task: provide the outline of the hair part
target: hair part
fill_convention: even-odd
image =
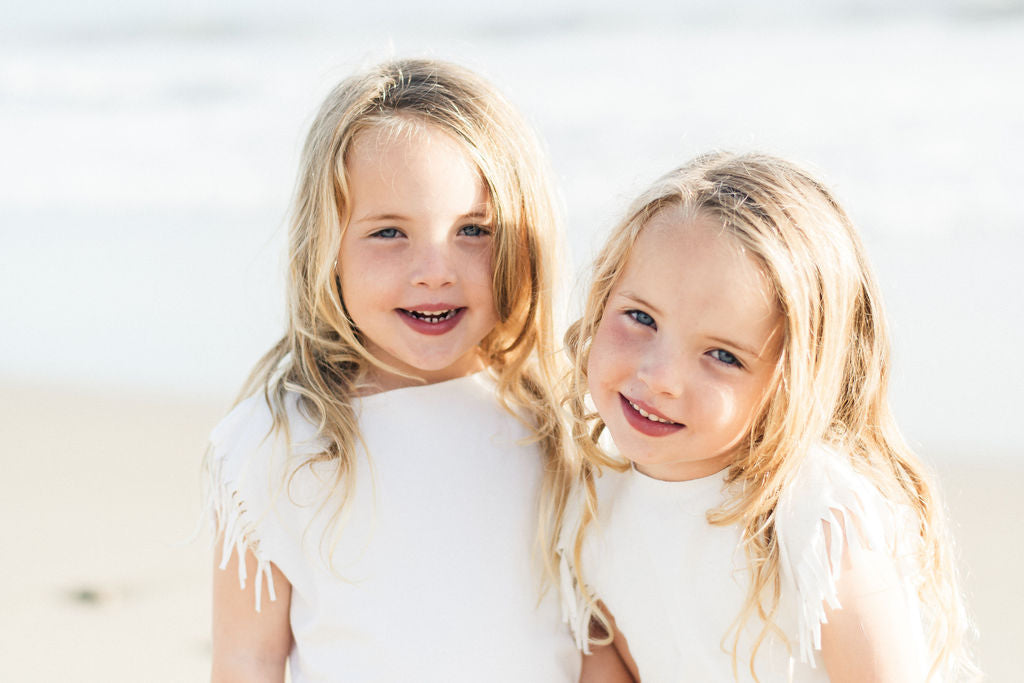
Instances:
[[[586,498],[574,546],[577,581],[584,586],[580,565],[584,533],[598,512],[593,478],[603,467],[624,470],[623,463],[606,455],[596,443],[605,426],[599,415],[587,406],[589,351],[613,288],[627,262],[638,235],[656,214],[672,206],[687,216],[713,219],[760,264],[785,321],[782,348],[775,370],[774,381],[727,476],[737,492],[722,508],[708,511],[708,522],[717,525],[739,525],[749,566],[750,586],[745,604],[725,642],[731,640],[734,674],[740,634],[755,613],[763,625],[748,663],[753,676],[756,653],[771,632],[781,633],[773,622],[780,595],[779,558],[773,514],[783,486],[809,450],[820,441],[835,445],[886,497],[905,503],[915,514],[917,559],[923,579],[919,591],[933,654],[933,671],[968,675],[975,671],[965,642],[969,625],[962,606],[952,550],[938,493],[926,468],[905,444],[888,405],[890,346],[879,291],[858,235],[849,217],[826,187],[806,171],[789,162],[768,155],[713,153],[701,156],[662,177],[633,204],[597,258],[583,317],[569,328],[565,341],[572,362],[567,403],[574,419],[572,431],[582,457],[577,474]],[[607,627],[607,618],[593,605],[599,621]]]

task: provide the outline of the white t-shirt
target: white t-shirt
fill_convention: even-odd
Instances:
[[[739,525],[713,526],[707,522],[706,513],[726,501],[726,470],[702,479],[679,482],[658,481],[631,469],[621,473],[609,471],[597,480],[598,518],[588,528],[582,555],[582,572],[590,593],[604,602],[624,636],[644,683],[734,680],[732,668],[733,623],[745,603],[749,582]],[[911,566],[900,531],[905,523],[904,511],[886,500],[838,454],[823,447],[807,455],[776,507],[775,525],[780,551],[781,598],[774,621],[790,643],[769,635],[754,660],[760,682],[785,681],[810,682],[829,681],[816,652],[820,649],[820,629],[826,604],[838,606],[832,562],[839,562],[846,541],[895,553],[899,567]],[[590,613],[571,575],[570,553],[563,553],[563,590],[573,587],[568,601],[563,594],[563,611],[582,650]],[[753,680],[749,670],[751,649],[763,625],[756,613],[748,620],[737,651],[737,671],[740,682]],[[905,571],[902,589],[912,614],[918,613],[911,569]],[[918,629],[913,657],[923,662],[924,630]],[[823,521],[830,522],[832,561],[826,551]],[[571,548],[566,535],[561,547]]]
[[[354,491],[340,519],[337,537],[330,534],[338,500],[330,495],[335,466],[329,462],[299,469],[289,481],[288,476],[309,454],[322,452],[324,445],[315,425],[300,412],[296,395],[286,397],[291,449],[279,434],[270,436],[271,414],[261,393],[240,403],[212,433],[212,495],[219,531],[225,535],[225,564],[231,553],[252,549],[261,567],[254,578],[257,609],[272,561],[291,583],[290,620],[295,642],[288,662],[293,682],[362,681],[576,681],[581,658],[559,617],[554,589],[538,604],[541,572],[532,548],[536,529],[536,501],[543,464],[536,446],[521,444],[529,430],[497,403],[494,382],[485,372],[446,382],[399,389],[355,399],[361,434],[370,456],[360,447],[356,460]],[[325,559],[333,546],[333,570]]]

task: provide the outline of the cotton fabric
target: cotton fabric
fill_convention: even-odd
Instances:
[[[295,394],[286,397],[290,441],[270,432],[271,415],[262,394],[241,402],[213,432],[211,466],[213,501],[219,533],[225,537],[224,563],[233,552],[252,551],[260,564],[256,577],[239,577],[254,586],[254,610],[270,597],[261,588],[270,577],[269,562],[277,566],[291,584],[290,620],[295,642],[288,661],[293,683],[332,681],[552,681],[576,681],[579,674],[579,654],[559,617],[556,590],[538,604],[541,573],[532,553],[542,461],[537,447],[523,442],[530,430],[498,403],[493,378],[482,373],[446,382],[400,389],[354,399],[364,445],[356,456],[355,491],[339,521],[336,543],[332,547],[331,517],[337,508],[333,463],[297,466],[326,446],[315,425],[304,413]]]
[[[705,513],[722,505],[730,494],[725,470],[705,478],[679,482],[659,481],[630,468],[624,472],[607,471],[597,481],[598,517],[588,529],[582,554],[583,588],[575,583],[568,535],[563,538],[562,578],[564,615],[574,631],[579,648],[587,650],[585,635],[590,616],[584,592],[604,602],[624,636],[644,683],[690,680],[710,681],[753,680],[749,670],[750,654],[763,622],[755,615],[749,620],[739,642],[736,680],[731,666],[732,624],[743,608],[749,584],[747,565],[739,526],[712,526]],[[907,534],[907,510],[885,499],[841,454],[823,446],[808,454],[788,483],[776,509],[775,522],[780,551],[781,596],[775,622],[786,638],[770,635],[759,649],[754,666],[761,682],[789,681],[813,683],[829,680],[820,659],[820,635],[826,606],[840,607],[836,592],[837,570],[846,543],[888,552],[901,573],[900,593],[921,626],[915,588],[916,575]],[[916,652],[907,654],[923,661],[923,628],[914,634]]]

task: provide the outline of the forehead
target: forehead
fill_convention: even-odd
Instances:
[[[373,122],[357,131],[353,136],[344,155],[344,165],[350,172],[353,166],[381,165],[391,161],[401,161],[401,157],[422,156],[449,157],[478,174],[477,166],[470,157],[468,150],[455,136],[438,125],[412,116],[392,116]]]
[[[442,204],[449,208],[455,205],[458,210],[470,210],[460,205],[484,206],[489,204],[488,192],[480,172],[464,145],[440,126],[403,117],[374,124],[356,133],[345,154],[344,173],[355,206],[384,201],[390,204],[395,202],[430,208]]]
[[[747,249],[736,235],[718,219],[706,214],[685,212],[679,207],[667,207],[652,217],[640,231],[615,290],[642,289],[667,307],[676,305],[700,311],[707,316],[725,311],[761,319],[774,316],[778,309],[771,284],[760,261]]]
[[[630,251],[625,270],[639,272],[649,270],[652,265],[664,266],[682,273],[685,269],[718,270],[725,268],[749,271],[753,274],[763,278],[763,269],[758,261],[745,247],[739,238],[720,219],[705,213],[694,213],[677,206],[670,206],[659,211],[641,227]]]

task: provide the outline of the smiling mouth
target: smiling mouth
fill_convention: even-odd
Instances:
[[[437,324],[449,320],[465,308],[452,308],[435,311],[421,311],[405,309],[398,309],[403,313],[408,316],[417,320],[431,324]]]
[[[652,422],[670,425],[678,425],[679,423],[657,416],[646,411],[638,405],[627,398],[626,399],[627,403],[638,413],[643,417]]]

